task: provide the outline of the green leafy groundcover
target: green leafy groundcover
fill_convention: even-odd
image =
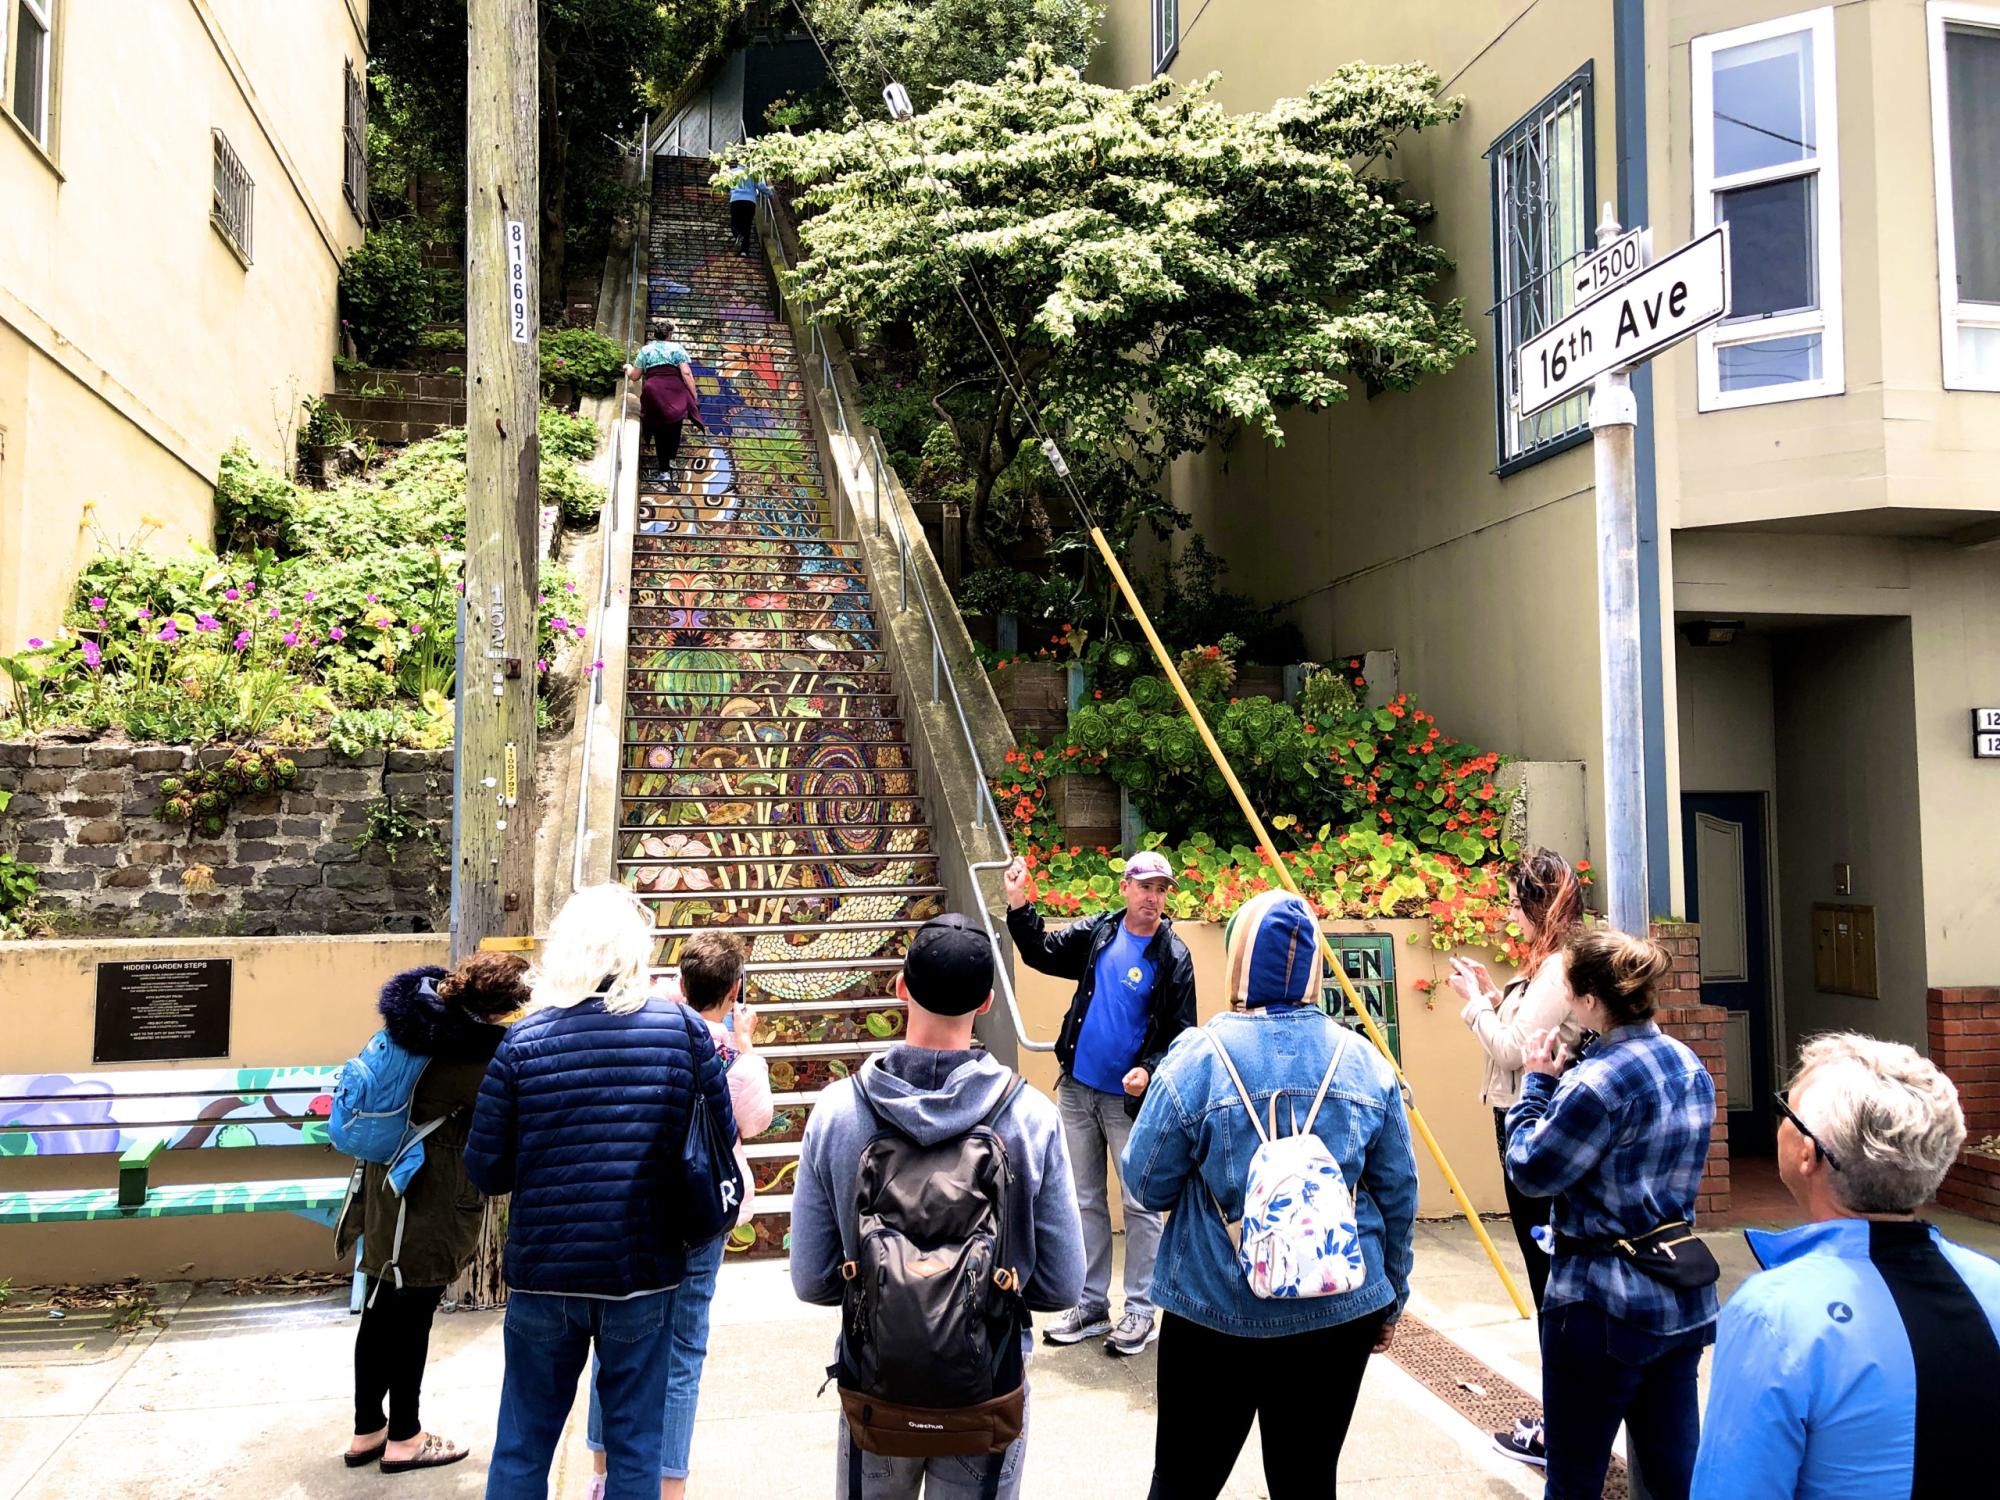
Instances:
[[[408,448],[373,474],[322,494],[296,487],[237,448],[223,458],[217,490],[219,530],[255,539],[241,549],[169,557],[143,548],[144,534],[121,548],[108,547],[83,567],[65,617],[16,656],[0,658],[12,696],[0,709],[0,735],[66,725],[169,743],[327,741],[346,753],[386,746],[435,749],[451,742],[455,639],[465,514],[465,433],[457,428]],[[597,430],[589,420],[545,409],[542,416],[543,500],[573,521],[595,516],[604,492],[573,468],[594,451]],[[544,563],[538,605],[538,671],[584,642],[583,608],[567,569]]]

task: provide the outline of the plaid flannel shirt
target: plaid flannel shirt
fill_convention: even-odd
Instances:
[[[1553,1198],[1552,1223],[1557,1234],[1591,1238],[1631,1236],[1677,1219],[1692,1222],[1698,1185],[1705,1167],[1715,1109],[1713,1081],[1696,1056],[1650,1021],[1614,1029],[1598,1040],[1560,1080],[1532,1072],[1525,1076],[1523,1097],[1507,1114],[1506,1170],[1514,1185],[1527,1194]],[[1679,1334],[1713,1323],[1718,1315],[1715,1289],[1677,1290],[1610,1256],[1555,1256],[1544,1305],[1589,1302],[1627,1325],[1657,1335]]]

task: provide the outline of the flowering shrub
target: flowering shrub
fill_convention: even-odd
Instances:
[[[240,451],[224,459],[224,486],[258,501],[235,503],[270,546],[253,551],[165,558],[136,547],[107,548],[83,568],[59,633],[0,663],[13,690],[4,712],[14,730],[33,733],[53,721],[175,744],[218,741],[302,743],[325,735],[344,752],[393,745],[432,749],[450,743],[465,506],[465,436],[458,429],[407,448],[374,476],[323,494],[299,491]],[[535,650],[540,672],[584,641],[583,606],[566,568],[543,564]],[[595,449],[595,425],[545,413],[546,473],[574,475],[571,463]]]
[[[544,389],[557,384],[569,384],[581,395],[604,396],[614,393],[626,362],[624,346],[588,328],[562,328],[543,331],[540,337],[541,382]]]
[[[1512,963],[1522,957],[1521,932],[1508,919],[1504,874],[1496,867],[1467,868],[1449,856],[1430,853],[1390,834],[1341,833],[1322,827],[1315,837],[1279,854],[1306,900],[1321,917],[1431,919],[1433,945],[1442,951],[1469,945],[1491,946]],[[1167,855],[1179,880],[1167,903],[1168,914],[1179,920],[1224,921],[1255,895],[1283,884],[1263,850],[1240,843],[1225,847],[1203,833],[1173,845],[1156,833],[1143,844]],[[1088,850],[1059,842],[1046,844],[1016,843],[1032,874],[1031,896],[1054,916],[1086,916],[1123,907],[1118,888],[1125,858],[1105,849]]]

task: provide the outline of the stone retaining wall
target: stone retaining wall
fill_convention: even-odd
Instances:
[[[295,785],[280,794],[234,802],[223,834],[209,839],[157,820],[161,783],[178,771],[227,758],[228,749],[0,742],[0,787],[15,794],[0,821],[0,848],[34,869],[40,884],[39,904],[60,931],[188,935],[225,932],[249,935],[342,934],[441,931],[448,916],[452,751],[373,751],[349,760],[320,747],[286,750],[299,769]],[[367,839],[371,809],[385,802],[430,833],[389,849]]]

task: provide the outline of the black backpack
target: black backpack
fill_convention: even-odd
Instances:
[[[1025,1084],[1017,1074],[994,1107],[964,1135],[922,1146],[892,1126],[873,1135],[859,1157],[855,1193],[859,1248],[856,1258],[843,1263],[843,1324],[836,1363],[831,1369],[850,1429],[849,1496],[862,1500],[861,1452],[901,1458],[989,1454],[983,1495],[996,1496],[1005,1452],[1024,1430],[1025,1386],[1021,1342],[1029,1321],[1019,1275],[1008,1259],[1009,1208],[1017,1185],[995,1124]],[[880,1124],[886,1124],[857,1076],[854,1092]]]

